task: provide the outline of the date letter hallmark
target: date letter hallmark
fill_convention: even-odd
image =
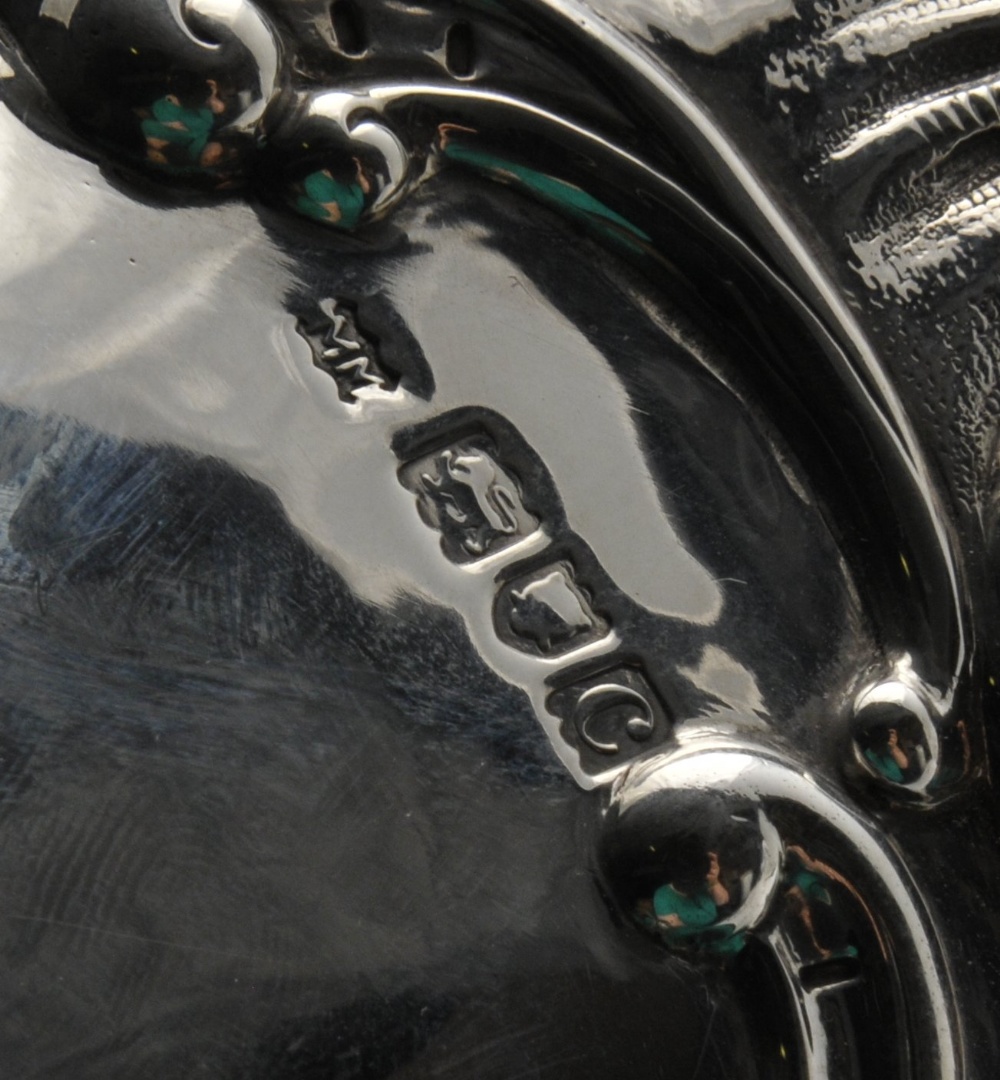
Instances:
[[[334,299],[324,299],[318,305],[320,314],[312,320],[298,320],[297,329],[312,349],[314,365],[334,379],[340,399],[353,406],[374,398],[394,398],[400,379],[399,375],[387,367],[380,358],[375,341],[359,327],[356,313],[352,307]]]
[[[519,486],[514,477],[497,462],[495,448],[487,437],[471,437],[409,463],[400,473],[401,482],[416,495],[420,515],[427,524],[441,533],[441,548],[451,561],[460,564],[474,563],[513,546],[537,532],[540,522],[524,506]]]
[[[673,726],[666,708],[644,672],[638,667],[621,664],[552,691],[547,702],[547,710],[559,720],[562,739],[576,748],[584,773],[598,782],[620,770],[623,764],[670,740],[673,734]]]

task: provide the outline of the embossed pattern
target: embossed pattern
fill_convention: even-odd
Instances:
[[[53,213],[24,213],[23,186],[0,184],[15,242],[0,257],[0,312],[9,346],[0,373],[0,643],[8,673],[0,690],[0,813],[9,907],[3,982],[15,1003],[2,1025],[20,1076],[292,1075],[805,1077],[809,1080],[980,1080],[996,1060],[985,1015],[1000,948],[981,900],[998,892],[984,751],[996,611],[983,552],[996,510],[995,336],[1000,114],[994,0],[696,5],[533,0],[511,7],[314,0],[9,0],[0,69],[0,153]],[[955,444],[940,438],[938,412],[899,371],[937,383],[963,428]],[[61,1009],[77,1026],[65,1034],[35,997],[67,976]],[[955,872],[954,821],[975,854]]]

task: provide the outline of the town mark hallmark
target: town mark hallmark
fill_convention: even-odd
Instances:
[[[383,362],[374,339],[360,327],[356,310],[348,303],[329,298],[318,302],[319,314],[312,319],[298,319],[297,330],[312,349],[314,365],[334,379],[341,400],[352,405],[374,397],[392,395],[399,385],[400,376]]]

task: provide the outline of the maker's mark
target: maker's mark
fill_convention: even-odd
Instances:
[[[375,339],[360,328],[356,311],[350,306],[334,299],[325,299],[319,303],[319,315],[313,320],[298,319],[297,328],[312,350],[315,365],[334,379],[341,400],[353,404],[368,398],[392,395],[399,385],[400,376],[382,360]]]

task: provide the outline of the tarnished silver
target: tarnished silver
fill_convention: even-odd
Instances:
[[[540,0],[505,6],[299,0],[8,0],[0,4],[0,149],[7,242],[0,253],[0,579],[3,583],[3,784],[12,1021],[0,1027],[18,1076],[374,1075],[987,1078],[997,1057],[996,800],[988,776],[998,618],[994,580],[1000,345],[995,339],[997,77],[979,32],[994,33],[991,4],[588,3]],[[47,1043],[31,1033],[57,1023],[29,988],[67,947],[58,934],[109,942],[110,954],[73,959],[66,1034]],[[80,986],[115,1002],[100,1033]],[[565,986],[579,996],[579,1026],[562,1019]],[[524,986],[540,987],[531,1025],[521,1013]]]

